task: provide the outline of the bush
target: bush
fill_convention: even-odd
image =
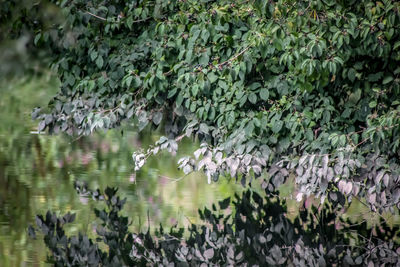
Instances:
[[[194,157],[183,158],[179,163],[186,173],[199,169],[205,172],[210,182],[225,174],[242,180],[268,172],[271,178],[268,185],[272,191],[286,181],[289,174],[295,174],[299,200],[312,194],[335,203],[340,196],[363,198],[373,210],[394,210],[400,199],[399,177],[400,107],[400,28],[400,3],[396,1],[336,1],[330,0],[296,1],[291,0],[261,1],[170,1],[77,1],[54,1],[66,16],[66,23],[59,26],[58,32],[38,31],[35,39],[37,44],[49,46],[62,84],[59,92],[45,111],[34,110],[33,117],[39,119],[39,129],[74,134],[89,134],[95,130],[118,127],[124,120],[134,123],[140,131],[146,127],[160,127],[165,130],[165,137],[147,150],[137,152],[133,156],[136,170],[141,168],[148,156],[164,149],[174,152],[183,136],[198,137],[204,144]]]

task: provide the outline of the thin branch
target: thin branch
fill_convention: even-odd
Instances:
[[[351,224],[347,224],[348,227],[353,227],[363,224],[364,222],[368,222],[366,221],[368,220],[364,219],[362,221],[357,223]]]
[[[189,217],[185,215],[184,216],[190,224],[193,224]]]
[[[177,182],[181,180],[187,176],[189,175],[187,174],[184,175],[180,177],[175,179],[164,175],[158,175],[158,177],[166,179],[171,181],[172,182]]]
[[[385,217],[383,215],[376,211],[372,211],[374,215],[375,214],[378,215],[388,226],[389,224],[389,223]],[[353,195],[354,198],[357,199],[357,200],[368,208],[370,208],[370,206],[366,203],[361,200],[358,196],[355,196]]]
[[[151,19],[151,17],[147,17],[147,18],[136,20],[131,23],[137,23],[146,21],[150,19]]]
[[[94,17],[103,21],[107,21],[107,19],[94,14],[88,11],[85,12],[85,13],[90,15]]]
[[[149,210],[147,210],[147,214],[148,226],[148,231],[150,231],[150,219]]]
[[[178,142],[182,140],[186,135],[187,134],[183,134],[181,135],[176,138],[175,139],[176,142]]]
[[[107,19],[103,17],[99,16],[88,11],[85,11],[85,13],[94,17],[103,21],[107,21]],[[147,18],[136,20],[131,23],[137,23],[146,21],[150,19],[152,17],[147,17]]]
[[[249,46],[247,47],[237,54],[231,58],[217,65],[218,67],[222,67],[222,66],[227,64],[233,61],[241,55],[245,53],[251,46]]]
[[[80,135],[75,139],[70,142],[70,144],[71,144],[77,141],[83,137],[85,135],[82,134]]]
[[[369,137],[366,138],[357,144],[353,146],[355,147],[353,147],[354,149],[366,142],[371,138]]]
[[[164,76],[168,76],[173,72],[173,68],[168,71],[163,73]]]

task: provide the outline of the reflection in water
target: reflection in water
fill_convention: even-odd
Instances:
[[[89,224],[95,219],[92,212],[95,203],[84,198],[77,198],[72,183],[76,179],[88,182],[90,188],[113,186],[119,187],[121,194],[129,198],[125,211],[133,220],[132,231],[148,228],[147,211],[150,216],[150,225],[155,226],[162,222],[166,227],[176,224],[187,225],[189,220],[194,223],[198,220],[197,209],[241,190],[240,186],[225,180],[218,184],[208,185],[204,176],[197,174],[188,176],[178,182],[171,180],[183,175],[176,168],[176,160],[182,155],[175,157],[165,154],[150,160],[137,175],[133,174],[132,153],[135,148],[153,143],[160,137],[156,134],[139,136],[125,128],[123,136],[118,130],[80,138],[64,136],[53,136],[30,134],[35,128],[35,123],[30,121],[30,111],[36,106],[42,106],[48,101],[57,85],[54,79],[43,77],[11,83],[0,87],[0,218],[0,266],[19,266],[25,264],[38,266],[45,265],[47,252],[42,241],[28,239],[26,229],[27,225],[34,222],[35,215],[44,213],[48,209],[62,213],[75,212],[79,220],[68,229],[72,234],[81,231],[91,235],[94,225]],[[181,153],[185,154],[194,150],[189,140],[180,147]]]

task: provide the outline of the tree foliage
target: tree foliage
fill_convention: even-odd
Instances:
[[[35,46],[38,36],[34,34],[40,31],[46,32],[45,36],[47,41],[49,34],[57,33],[57,29],[53,27],[63,20],[59,12],[59,8],[47,1],[37,1],[33,2],[28,0],[4,0],[0,2],[0,50],[1,48],[0,60],[5,63],[0,66],[0,76],[4,76],[8,79],[12,77],[20,77],[24,72],[35,73],[40,73],[45,68],[47,72],[49,61],[49,51],[47,42],[40,46]]]
[[[290,174],[295,175],[299,200],[311,194],[335,202],[344,196],[365,198],[373,210],[392,210],[400,201],[400,169],[399,165],[400,119],[400,2],[391,0],[375,1],[366,0],[356,1],[323,0],[303,1],[284,0],[270,1],[191,1],[125,1],[123,0],[53,1],[61,7],[67,22],[59,27],[57,34],[49,34],[45,30],[37,32],[35,40],[39,45],[45,43],[50,46],[62,85],[58,94],[45,111],[35,110],[32,117],[40,119],[39,130],[84,135],[99,129],[109,129],[119,126],[122,121],[134,122],[139,130],[162,125],[166,135],[153,147],[133,155],[136,169],[140,169],[147,157],[163,149],[173,152],[178,148],[177,142],[184,136],[197,137],[204,143],[194,156],[182,159],[179,165],[187,172],[203,169],[210,181],[226,174],[240,179],[268,172],[271,177],[265,185],[271,191],[287,180]]]
[[[131,233],[128,228],[130,219],[120,214],[126,200],[119,197],[115,188],[108,188],[103,192],[89,190],[83,183],[76,183],[76,189],[81,195],[105,202],[106,208],[102,210],[95,209],[95,213],[101,224],[96,227],[96,239],[92,239],[82,233],[77,236],[67,236],[63,227],[75,219],[75,215],[68,213],[61,217],[49,211],[45,216],[40,215],[36,217],[37,228],[42,232],[46,245],[51,251],[50,261],[57,266],[211,266],[387,266],[397,266],[399,263],[400,247],[393,239],[399,234],[382,221],[379,227],[369,228],[366,222],[354,225],[348,220],[343,220],[327,206],[322,209],[313,208],[311,213],[304,209],[300,213],[293,221],[287,218],[286,204],[277,198],[263,198],[258,194],[249,190],[241,196],[236,196],[233,202],[234,212],[227,215],[225,211],[230,209],[230,198],[220,201],[218,210],[214,204],[211,211],[206,208],[199,213],[204,223],[196,225],[192,224],[185,236],[183,228],[173,228],[167,233],[161,228],[156,230],[155,234],[150,234],[150,229],[143,233]],[[36,237],[36,229],[31,226],[28,231],[32,237]]]

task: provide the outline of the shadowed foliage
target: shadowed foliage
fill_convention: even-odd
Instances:
[[[106,188],[104,192],[98,190],[90,191],[85,184],[77,182],[75,186],[80,195],[104,202],[106,208],[93,210],[101,222],[96,229],[96,238],[92,239],[82,233],[77,236],[66,236],[64,226],[75,219],[75,215],[69,213],[63,216],[58,216],[50,211],[44,216],[40,215],[36,217],[36,225],[44,236],[44,240],[51,253],[50,262],[60,266],[147,266],[151,265],[160,266],[367,266],[394,266],[399,264],[400,254],[398,239],[398,230],[393,230],[383,221],[371,228],[364,222],[360,224],[352,224],[347,220],[342,219],[329,207],[312,208],[311,212],[304,210],[293,220],[288,220],[285,202],[275,198],[264,198],[257,193],[248,190],[240,196],[236,195],[232,203],[229,198],[219,202],[217,207],[213,204],[211,210],[206,209],[199,211],[203,222],[199,224],[192,224],[187,231],[173,227],[166,233],[161,226],[152,235],[150,229],[142,233],[133,233],[129,231],[130,218],[120,215],[126,200],[117,195],[117,188]],[[36,237],[36,230],[30,225],[29,232],[32,237]]]

